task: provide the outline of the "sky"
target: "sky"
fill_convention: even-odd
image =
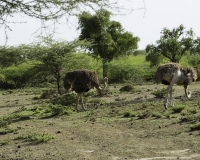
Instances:
[[[171,30],[178,27],[182,24],[188,31],[191,27],[198,38],[200,35],[200,1],[198,0],[135,0],[131,3],[126,2],[125,4],[123,0],[119,0],[120,3],[126,7],[134,8],[135,10],[129,14],[125,15],[119,15],[111,17],[111,20],[114,20],[120,22],[125,30],[140,38],[140,42],[138,44],[138,49],[144,49],[149,44],[155,44],[160,37],[160,33],[165,27]],[[13,29],[7,33],[8,37],[7,45],[12,46],[16,46],[22,44],[28,44],[37,40],[37,36],[40,35],[40,32],[43,31],[43,33],[48,32],[40,29],[42,23],[38,20],[32,19],[24,17],[15,17],[15,21],[24,22],[27,23],[20,23],[12,24],[9,26]],[[71,41],[78,37],[80,32],[75,29],[78,27],[78,20],[75,18],[71,18],[69,23],[66,24],[65,18],[61,23],[56,25],[56,31],[55,38],[64,40]],[[6,40],[5,35],[3,28],[0,28],[0,45],[5,45]],[[146,9],[139,9],[144,8]]]

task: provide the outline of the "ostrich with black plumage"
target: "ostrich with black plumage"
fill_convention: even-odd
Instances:
[[[99,79],[97,74],[95,71],[85,70],[87,69],[83,69],[81,70],[77,70],[69,72],[66,73],[64,80],[64,88],[68,91],[75,91],[77,94],[76,110],[78,111],[79,100],[81,100],[82,109],[85,110],[86,110],[83,103],[83,93],[87,92],[91,89],[96,88],[98,93],[101,94],[102,94],[102,91],[106,89],[108,81],[108,79],[106,76],[103,80],[104,82],[104,86],[102,89],[100,86]]]

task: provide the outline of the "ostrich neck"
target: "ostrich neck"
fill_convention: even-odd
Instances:
[[[107,85],[107,82],[104,82],[104,87],[102,89],[100,86],[96,87],[96,88],[99,94],[100,92],[100,95],[102,91],[106,89]]]
[[[175,83],[178,85],[185,85],[185,78],[186,78],[184,73],[183,72],[182,70],[180,76],[180,77],[178,81]],[[187,87],[186,86],[186,88],[187,88]]]
[[[104,86],[103,90],[105,90],[107,87],[107,82],[104,82]]]

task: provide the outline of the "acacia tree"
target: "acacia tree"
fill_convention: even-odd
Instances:
[[[0,67],[4,68],[12,65],[17,65],[24,62],[25,60],[25,56],[23,55],[21,46],[16,47],[12,46],[8,47],[4,46],[0,46]]]
[[[153,66],[158,65],[160,61],[164,58],[167,58],[169,61],[174,62],[179,62],[182,56],[184,55],[192,49],[194,44],[194,33],[192,29],[185,31],[185,27],[182,25],[181,25],[177,28],[170,30],[166,28],[165,28],[161,31],[161,35],[159,40],[154,44],[147,45],[146,50],[147,54],[146,59],[148,61],[150,61],[152,67]]]
[[[121,11],[126,11],[126,13],[133,11],[134,9],[129,8],[129,9],[125,8],[119,4],[118,0],[50,0],[46,1],[40,0],[1,0],[0,3],[0,28],[5,29],[5,33],[7,38],[7,31],[10,30],[11,32],[10,24],[13,23],[22,23],[17,21],[16,22],[15,17],[18,15],[23,16],[27,16],[33,18],[39,19],[43,22],[41,23],[45,28],[50,24],[45,22],[52,22],[53,25],[58,24],[59,20],[64,17],[67,21],[68,23],[69,17],[78,15],[84,11],[89,10],[97,10],[101,8],[106,8],[110,10]],[[126,1],[130,2],[133,0],[123,0]],[[144,8],[139,8],[142,9]]]
[[[93,41],[93,45],[87,47],[92,54],[95,58],[100,57],[102,61],[103,65],[103,77],[107,77],[108,62],[109,62],[115,58],[119,57],[119,56],[132,54],[137,48],[137,44],[139,40],[139,38],[138,37],[134,37],[130,32],[125,32],[122,26],[119,22],[113,21],[110,20],[111,12],[108,11],[104,9],[100,9],[93,16],[91,13],[87,12],[83,12],[83,13],[79,15],[79,25],[78,29],[82,30],[79,37],[80,41],[85,39],[89,41]]]
[[[194,40],[194,44],[192,50],[191,49],[192,53],[196,53],[199,54],[200,52],[200,37],[196,37],[198,38]]]
[[[60,83],[62,76],[61,77],[61,72],[63,69],[65,64],[72,55],[72,53],[75,53],[80,46],[85,46],[90,45],[90,43],[85,41],[83,41],[75,40],[71,42],[61,41],[56,41],[51,38],[51,37],[47,37],[42,39],[42,42],[38,42],[32,46],[31,45],[31,50],[29,54],[31,54],[31,58],[36,57],[36,59],[41,61],[42,63],[39,67],[43,73],[45,71],[51,74],[55,77],[58,91],[61,95],[60,87]]]

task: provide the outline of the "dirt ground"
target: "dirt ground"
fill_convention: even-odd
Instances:
[[[83,112],[73,112],[73,114],[44,118],[33,116],[27,119],[12,122],[8,127],[17,128],[16,132],[9,133],[0,135],[0,160],[89,160],[164,160],[183,159],[200,160],[200,130],[191,131],[190,126],[195,123],[194,121],[184,122],[180,122],[181,113],[173,114],[170,109],[166,111],[163,106],[163,102],[164,98],[160,99],[155,98],[152,92],[158,89],[167,86],[151,84],[149,85],[135,85],[141,92],[119,92],[120,85],[110,85],[109,89],[111,93],[105,96],[94,99],[100,99],[98,104],[90,104],[88,99],[86,105],[87,111]],[[24,93],[13,92],[5,95],[5,91],[0,91],[0,117],[11,114],[22,107],[31,108],[37,105],[37,100],[32,99],[40,94],[36,92]],[[199,90],[200,82],[195,82],[187,88],[192,92],[192,97],[189,101],[183,96],[184,92],[183,87],[179,86],[174,86],[175,90],[174,95],[175,101],[175,105],[184,104],[190,107],[194,107],[200,110]],[[34,133],[32,132],[47,133],[55,138],[45,143],[36,143],[20,140],[14,140],[15,138],[25,134]],[[143,118],[133,117],[125,117],[125,112],[143,113],[148,112]],[[151,116],[156,112],[159,112],[160,117]],[[165,114],[171,115],[166,119]],[[5,144],[2,142],[9,142]]]

